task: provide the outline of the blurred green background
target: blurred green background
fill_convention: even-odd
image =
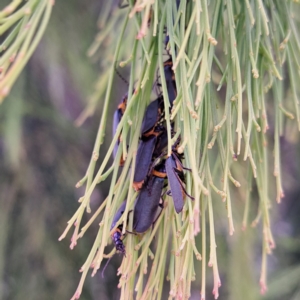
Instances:
[[[78,206],[77,200],[82,194],[83,190],[75,188],[75,184],[84,174],[90,158],[101,115],[101,99],[94,115],[86,121],[82,127],[75,127],[74,122],[86,105],[88,97],[92,94],[98,74],[101,70],[100,65],[87,58],[86,52],[97,32],[97,20],[101,7],[101,1],[91,0],[56,1],[48,28],[42,41],[8,97],[0,107],[0,300],[43,299],[69,299],[74,293],[80,277],[79,270],[88,254],[97,231],[97,221],[72,252],[69,248],[70,235],[64,240],[58,243],[58,238],[63,231],[68,221]],[[261,254],[261,230],[249,228],[245,233],[241,231],[239,222],[242,217],[237,217],[236,234],[232,237],[228,237],[225,220],[220,221],[218,214],[216,220],[218,252],[222,284],[220,299],[295,299],[300,299],[300,234],[298,229],[300,225],[299,147],[289,133],[286,138],[281,138],[285,197],[282,204],[273,206],[273,230],[277,246],[273,255],[268,259],[269,271],[269,293],[262,298],[259,294],[259,278]],[[111,261],[106,270],[103,279],[100,273],[93,278],[87,278],[81,299],[118,299],[119,292],[117,288],[118,279],[116,273],[122,257],[116,255]],[[96,208],[108,192],[108,181],[102,184],[92,196],[92,209]],[[126,85],[116,78],[116,97],[111,103],[111,114],[126,90]],[[199,299],[200,277],[194,285],[191,299]],[[235,215],[239,216],[243,209],[243,202],[235,206]],[[212,299],[210,281],[208,279],[207,299]],[[109,137],[103,147],[103,154],[108,147]],[[0,0],[1,8],[9,2]]]

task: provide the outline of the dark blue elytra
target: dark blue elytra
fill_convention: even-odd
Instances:
[[[148,105],[144,116],[142,125],[141,130],[142,137],[137,151],[135,171],[134,172],[134,181],[133,186],[135,190],[140,190],[149,171],[152,162],[156,157],[153,152],[157,153],[157,146],[156,144],[158,140],[160,143],[159,148],[161,147],[161,143],[164,141],[158,137],[165,131],[165,128],[159,123],[161,119],[163,114],[164,108],[163,98],[159,97]]]
[[[171,193],[173,199],[175,210],[178,214],[182,211],[184,204],[184,200],[186,192],[183,188],[181,179],[185,178],[183,173],[182,168],[179,163],[179,159],[174,156],[176,155],[172,153],[172,155],[166,159],[165,166]]]
[[[136,200],[136,203],[134,208],[134,212],[133,227],[134,231],[138,233],[142,233],[148,230],[154,222],[156,218],[159,206],[161,196],[164,185],[165,177],[167,176],[159,177],[155,175],[152,175],[149,180],[147,185],[143,186]],[[165,174],[164,172],[160,174]]]
[[[154,128],[154,127],[158,121],[159,117],[159,108],[161,100],[159,98],[153,101],[147,106],[143,120],[141,128],[141,131],[142,135]]]
[[[177,90],[175,81],[175,77],[174,73],[172,69],[173,65],[171,57],[170,59],[164,62],[164,70],[166,82],[166,85],[168,93],[169,101],[171,105],[172,107],[173,105],[173,103],[177,95]]]
[[[115,135],[117,128],[118,125],[122,117],[122,115],[118,108],[114,113],[113,120],[113,136]],[[114,147],[113,152],[113,156],[115,159],[118,150],[119,144],[119,137]]]
[[[148,173],[150,165],[151,165],[152,157],[155,148],[157,137],[154,135],[146,139],[141,141],[138,148],[136,159],[136,163],[134,177],[134,182],[133,187],[134,185],[135,190],[139,190],[143,184],[144,181]]]
[[[123,98],[121,103],[119,104],[117,109],[114,113],[113,120],[113,126],[112,130],[113,132],[113,136],[114,136],[117,130],[118,125],[120,122],[126,109],[128,96],[127,93]],[[113,151],[113,157],[115,158],[117,153],[120,141],[119,140],[120,137],[119,136],[117,142],[115,145]],[[123,165],[124,162],[123,162],[121,157],[120,165]]]

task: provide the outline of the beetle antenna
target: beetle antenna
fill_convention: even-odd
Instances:
[[[129,86],[129,83],[122,75],[118,70],[116,64],[115,65],[115,71],[117,74],[121,79],[124,83],[126,83],[127,86]]]
[[[110,261],[112,257],[110,257],[106,263],[101,273],[102,278],[104,278],[104,274],[105,270],[108,265],[108,264]]]

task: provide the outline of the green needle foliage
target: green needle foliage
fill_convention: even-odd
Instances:
[[[260,282],[262,294],[267,290],[267,256],[276,245],[272,235],[269,209],[275,201],[279,203],[284,195],[280,162],[280,137],[283,133],[285,125],[300,129],[298,96],[300,42],[296,29],[299,20],[295,20],[299,7],[291,1],[250,0],[246,1],[208,1],[204,0],[180,1],[178,9],[175,1],[129,1],[128,8],[122,9],[107,2],[99,18],[101,30],[88,54],[101,56],[101,64],[109,73],[104,72],[99,79],[99,87],[80,122],[91,114],[97,100],[104,97],[103,113],[89,166],[84,177],[77,186],[85,184],[85,193],[80,200],[80,205],[60,239],[64,238],[71,227],[75,226],[71,244],[72,249],[96,218],[101,215],[100,227],[89,255],[81,269],[82,275],[78,288],[72,299],[78,299],[90,267],[94,276],[104,259],[113,257],[115,249],[111,250],[110,226],[115,213],[123,201],[127,199],[126,210],[117,225],[123,223],[123,232],[132,230],[132,211],[137,194],[132,187],[138,145],[142,120],[146,106],[152,101],[151,92],[159,74],[165,106],[165,113],[168,135],[168,156],[177,136],[181,135],[180,151],[184,153],[184,165],[191,169],[186,174],[186,189],[196,200],[186,199],[182,214],[175,213],[171,197],[165,194],[162,212],[151,230],[140,236],[128,234],[124,240],[126,254],[119,269],[121,299],[132,299],[136,292],[136,299],[160,299],[166,275],[169,281],[169,298],[186,299],[191,296],[191,281],[201,280],[201,300],[206,298],[206,277],[213,276],[213,298],[218,299],[221,284],[218,267],[217,242],[215,234],[215,212],[219,209],[228,223],[228,234],[233,236],[236,226],[246,229],[250,222],[253,226],[261,223],[262,255]],[[110,118],[108,112],[115,73],[115,65],[121,60],[120,67],[128,66],[130,70],[127,107],[103,161],[97,169],[96,164]],[[80,224],[85,211],[90,212],[90,198],[96,186],[107,178],[112,173],[109,195],[85,225]],[[171,54],[177,89],[177,96],[170,115],[163,63]],[[233,207],[240,201],[244,202],[243,224],[234,222]],[[110,166],[110,159],[119,135],[121,141],[115,161]],[[175,121],[176,136],[172,139],[170,121]],[[196,260],[201,260],[201,273],[196,270]],[[121,155],[125,161],[124,168],[119,167]],[[170,37],[166,51],[165,46],[166,34]],[[115,49],[114,58],[110,55],[111,49]],[[207,271],[207,265],[212,269],[212,273]]]
[[[31,0],[27,1],[15,0],[0,11],[0,36],[4,35],[4,39],[0,46],[0,52],[1,56],[0,61],[0,104],[9,93],[11,88],[36,48],[47,26],[51,13],[54,2],[53,0]]]
[[[73,248],[97,216],[102,215],[99,231],[89,256],[81,269],[82,277],[73,299],[79,298],[87,272],[92,268],[92,276],[96,273],[104,259],[112,257],[116,250],[108,252],[110,241],[110,226],[113,216],[123,200],[127,199],[126,209],[118,224],[123,223],[123,232],[132,230],[132,210],[134,201],[137,196],[132,187],[138,142],[144,110],[151,100],[151,90],[156,81],[156,69],[160,76],[164,98],[168,136],[168,156],[175,139],[171,139],[170,120],[175,122],[176,132],[182,136],[180,148],[185,157],[184,165],[192,170],[186,173],[186,190],[194,197],[194,201],[187,199],[182,213],[176,215],[170,196],[164,196],[164,209],[151,230],[141,236],[128,234],[124,241],[127,255],[119,268],[121,299],[132,299],[135,292],[137,299],[160,299],[166,273],[169,280],[169,298],[186,299],[190,297],[192,280],[201,280],[201,299],[205,299],[207,265],[212,268],[214,298],[218,298],[221,284],[218,267],[214,212],[221,207],[223,217],[228,220],[228,233],[233,236],[236,225],[246,229],[251,219],[253,226],[261,222],[262,236],[262,259],[260,280],[261,294],[267,290],[267,257],[275,246],[271,228],[269,209],[274,201],[280,202],[283,195],[279,138],[283,133],[284,125],[295,119],[291,126],[300,128],[298,94],[300,41],[298,37],[293,12],[300,9],[290,1],[214,1],[209,3],[205,0],[180,1],[178,9],[175,1],[164,1],[130,1],[129,8],[121,10],[107,3],[99,19],[107,26],[100,33],[91,49],[90,54],[101,52],[101,59],[108,57],[103,54],[108,48],[104,43],[108,38],[116,50],[111,63],[104,102],[103,114],[89,167],[85,176],[77,185],[86,185],[86,192],[80,200],[81,204],[61,238],[75,225],[71,246]],[[105,157],[98,170],[96,163],[105,134],[108,117],[108,106],[113,88],[114,66],[119,60],[121,68],[127,64],[130,68],[127,108]],[[106,179],[112,173],[110,193],[85,226],[81,227],[81,220],[85,211],[90,212],[89,203],[91,195],[97,184]],[[164,75],[163,62],[171,52],[177,88],[177,96],[170,116],[168,108],[168,96]],[[246,202],[242,224],[235,224],[232,211],[236,201]],[[121,141],[116,159],[110,167],[109,163],[113,148],[121,134]],[[196,278],[195,260],[202,260],[201,275]],[[168,53],[164,48],[165,33],[169,34]],[[124,167],[119,169],[120,156],[126,161]],[[254,202],[253,187],[258,194],[259,202]],[[98,89],[98,95],[103,95],[104,86]],[[200,244],[195,240],[198,234],[202,235]],[[233,197],[239,187],[239,199]],[[272,130],[274,139],[267,132]],[[275,194],[271,187],[276,185]],[[274,167],[272,174],[270,164]]]

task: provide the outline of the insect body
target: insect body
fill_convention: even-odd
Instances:
[[[143,186],[136,200],[136,203],[134,209],[133,227],[134,231],[138,233],[142,233],[148,230],[154,222],[156,218],[162,192],[166,176],[163,163],[153,171],[146,185]]]
[[[151,164],[152,158],[156,143],[157,139],[158,138],[154,135],[146,139],[141,141],[138,148],[136,160],[136,164],[134,178],[133,186],[135,190],[140,190],[148,173],[149,167]]]
[[[155,159],[161,156],[165,148],[167,147],[168,143],[168,137],[166,128],[163,126],[159,128],[160,130],[160,134],[157,138],[157,140],[153,154],[153,156]]]
[[[172,69],[173,65],[172,59],[170,57],[170,59],[164,62],[164,70],[166,82],[166,85],[168,93],[169,101],[171,105],[172,107],[173,105],[173,103],[177,95],[177,91],[175,79],[175,75]]]
[[[125,247],[122,240],[124,236],[122,233],[123,226],[122,222],[118,227],[117,226],[111,235],[111,237],[115,245],[117,251],[121,252],[124,255],[126,255]],[[116,213],[113,219],[110,229],[111,231],[115,226],[116,224],[122,216],[125,210],[126,205],[126,201],[124,201]]]
[[[152,161],[156,158],[153,154],[158,151],[155,151],[158,138],[165,130],[164,126],[161,124],[163,121],[164,106],[163,105],[163,98],[159,97],[154,101],[149,104],[146,110],[141,129],[141,141],[140,141],[137,153],[135,170],[134,173],[134,179],[133,186],[135,190],[139,190],[142,186],[149,171]],[[161,144],[161,140],[159,139],[159,140]]]
[[[186,191],[184,185],[184,179],[183,166],[181,162],[180,157],[177,153],[176,150],[173,149],[171,156],[167,158],[165,162],[165,166],[169,184],[170,186],[170,192],[173,199],[175,209],[177,213],[181,212],[183,208],[184,204],[184,200],[185,196],[187,196],[193,200],[195,199],[189,195]]]
[[[177,213],[181,212],[183,208],[184,204],[184,197],[185,195],[182,188],[182,179],[183,173],[182,169],[178,164],[172,153],[172,155],[171,156],[167,158],[165,163],[166,169],[167,174],[170,187],[171,194],[173,199],[175,209]]]
[[[145,113],[142,124],[141,129],[142,136],[147,136],[151,135],[151,134],[155,128],[159,123],[163,115],[164,108],[163,103],[163,99],[164,98],[160,97],[150,103],[147,107]]]
[[[113,119],[113,136],[116,133],[118,125],[120,122],[126,109],[128,96],[127,97],[127,93],[123,98],[121,103],[119,104],[117,109],[114,114]],[[117,153],[120,141],[120,137],[119,135],[118,140],[113,150],[113,155],[115,159]],[[122,157],[121,156],[120,165],[122,166],[124,165],[124,161]]]

